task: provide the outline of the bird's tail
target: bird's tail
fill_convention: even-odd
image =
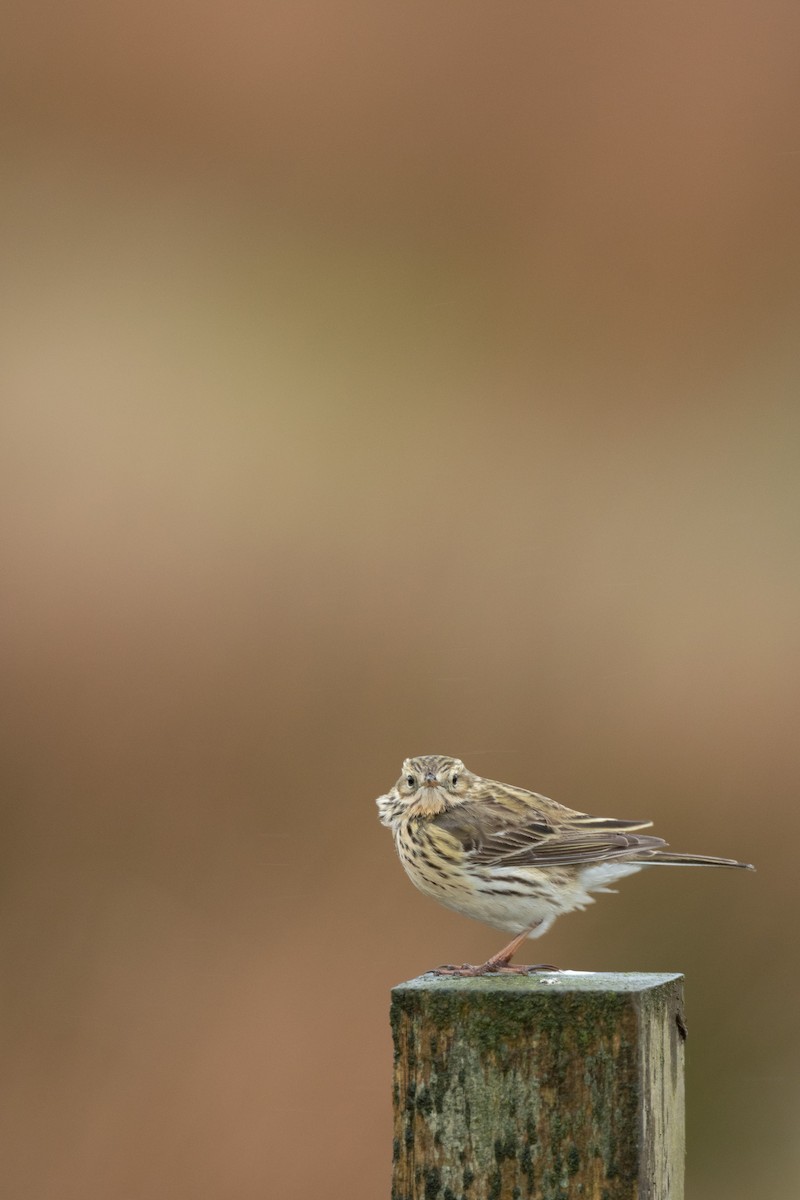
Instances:
[[[754,865],[726,858],[688,854],[674,853],[668,850],[661,851],[657,850],[644,860],[644,865],[676,865],[701,866],[706,865],[754,870]]]

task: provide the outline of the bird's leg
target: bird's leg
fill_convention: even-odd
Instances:
[[[478,968],[483,973],[492,973],[509,967],[511,959],[529,935],[532,929],[525,929],[519,934],[507,945]]]
[[[523,943],[540,922],[524,930],[518,935],[504,948],[476,969],[476,974],[505,973],[518,973],[522,974],[539,970],[555,970],[559,969],[547,964],[538,964],[531,966],[523,965],[512,967],[509,962]]]
[[[476,966],[465,964],[460,967],[444,966],[436,969],[433,973],[439,975],[450,975],[462,977],[475,977],[490,974],[525,974],[540,971],[555,971],[559,969],[550,964],[543,964],[511,966],[510,961],[525,940],[540,922],[536,922],[516,936],[509,944],[482,964]]]

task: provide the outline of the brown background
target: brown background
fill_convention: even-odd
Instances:
[[[665,871],[641,875],[531,948],[564,966],[687,972],[690,1196],[712,1200],[793,1194],[798,1171],[797,905],[798,498],[797,309],[800,124],[795,4],[328,4],[26,3],[12,4],[3,51],[3,542],[2,1119],[7,1200],[231,1200],[388,1197],[390,1142],[388,986],[441,961],[481,958],[499,947],[498,935],[429,903],[406,883],[372,805],[410,753],[452,752],[477,770],[599,813],[650,817],[677,848],[752,858],[758,875]]]

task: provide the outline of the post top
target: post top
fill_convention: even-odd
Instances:
[[[396,985],[392,992],[414,991],[457,992],[466,994],[509,993],[568,994],[573,993],[638,994],[676,982],[682,982],[684,977],[679,973],[602,973],[564,970],[539,972],[529,975],[489,975],[473,977],[440,976],[430,972]]]

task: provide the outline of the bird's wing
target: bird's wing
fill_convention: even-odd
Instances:
[[[575,865],[617,858],[632,858],[640,851],[643,858],[666,844],[663,839],[648,835],[640,836],[633,832],[649,826],[650,822],[593,817],[577,813],[556,817],[548,807],[554,805],[552,801],[526,793],[529,799],[523,810],[512,809],[499,797],[484,797],[480,801],[463,803],[435,817],[435,825],[461,842],[462,848],[474,864],[486,866],[542,866]],[[531,799],[540,799],[544,802],[538,809],[533,807]]]

